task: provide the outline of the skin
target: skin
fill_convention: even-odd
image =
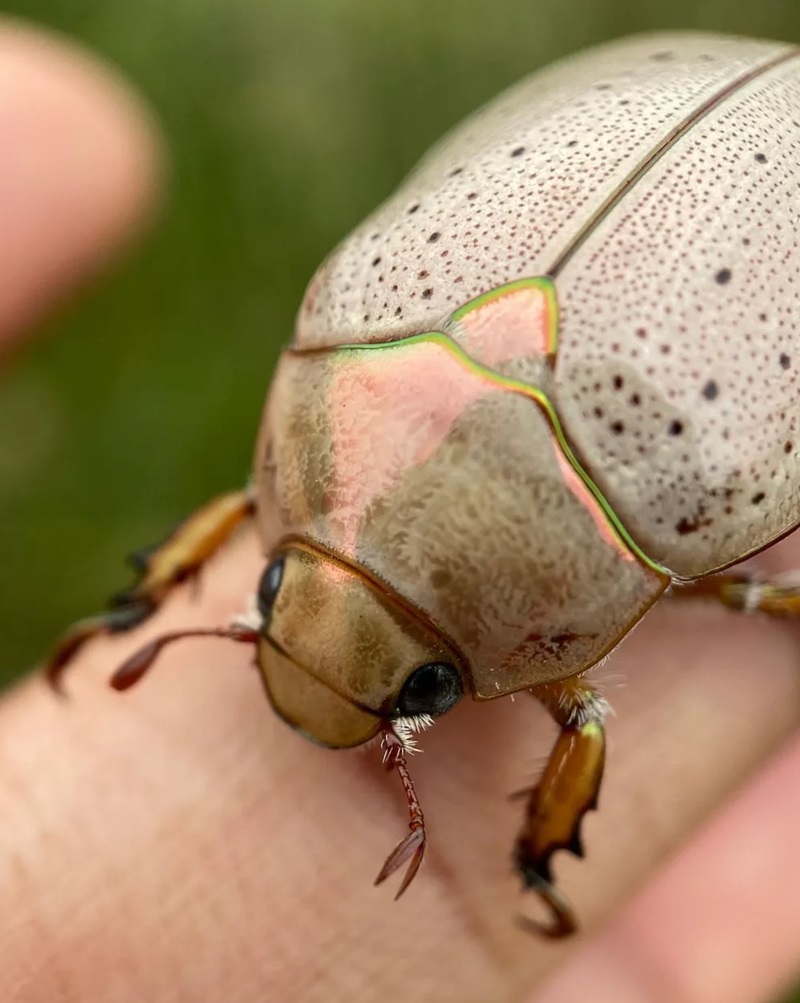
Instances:
[[[399,904],[370,881],[407,825],[398,779],[382,771],[377,753],[330,753],[315,747],[284,726],[264,703],[247,651],[223,642],[190,642],[172,651],[142,686],[121,697],[103,685],[115,665],[143,641],[168,628],[224,621],[239,608],[263,566],[253,535],[245,531],[213,562],[198,602],[184,589],[136,637],[96,642],[76,663],[67,680],[71,700],[57,700],[37,676],[22,683],[0,702],[0,890],[4,999],[16,1001],[217,1001],[375,999],[623,1003],[751,1003],[770,999],[800,966],[800,877],[794,851],[800,839],[800,634],[795,624],[745,616],[694,601],[661,604],[597,675],[618,714],[610,721],[607,779],[598,812],[583,827],[589,861],[558,857],[554,869],[589,932],[557,947],[519,933],[511,919],[523,903],[508,861],[521,810],[504,795],[530,783],[554,736],[542,710],[523,696],[482,706],[463,704],[422,738],[426,754],[410,762],[429,825],[430,851],[418,879]],[[147,117],[116,80],[62,44],[5,21],[0,27],[0,142],[20,158],[0,158],[0,341],[7,345],[44,310],[98,268],[152,206],[159,161]],[[800,566],[800,540],[789,540],[760,560],[770,571]]]

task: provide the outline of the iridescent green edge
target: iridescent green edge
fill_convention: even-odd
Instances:
[[[570,446],[556,412],[549,398],[538,389],[522,382],[501,375],[475,361],[444,332],[429,332],[412,336],[393,342],[340,345],[334,351],[391,351],[413,344],[436,344],[446,350],[465,367],[498,387],[528,397],[540,407],[550,424],[563,454],[597,502],[608,520],[610,525],[627,548],[646,565],[658,573],[671,578],[670,571],[650,558],[632,538],[604,496],[583,467]],[[498,295],[498,290],[493,290],[462,307],[451,316],[455,320],[467,310]],[[502,293],[509,290],[509,285],[501,287]],[[523,280],[519,284],[531,284],[531,280]]]
[[[453,312],[445,325],[445,333],[454,326],[467,314],[518,289],[531,288],[541,289],[547,303],[549,319],[548,342],[548,354],[552,355],[556,354],[559,324],[559,310],[554,282],[547,275],[516,280],[479,295],[468,302]]]

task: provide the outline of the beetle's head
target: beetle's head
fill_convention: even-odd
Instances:
[[[270,700],[281,717],[311,739],[327,747],[345,748],[362,744],[377,734],[383,722],[393,718],[443,714],[461,698],[467,677],[459,654],[441,635],[435,626],[369,573],[307,542],[292,542],[280,547],[272,556],[259,583],[258,604],[263,623],[258,648],[258,662]]]

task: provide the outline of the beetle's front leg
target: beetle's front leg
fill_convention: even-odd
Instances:
[[[109,611],[76,622],[62,635],[46,664],[45,671],[51,684],[58,689],[64,669],[81,647],[94,636],[128,631],[139,625],[156,611],[176,585],[196,575],[204,564],[254,510],[254,498],[251,488],[218,496],[184,520],[160,545],[132,556],[131,560],[139,576],[135,584],[111,600]]]
[[[572,909],[553,883],[550,864],[553,853],[560,849],[566,849],[578,856],[583,857],[580,829],[585,814],[596,807],[604,767],[605,743],[603,720],[608,708],[606,701],[590,684],[580,677],[572,677],[562,681],[540,685],[530,691],[542,703],[562,728],[539,782],[529,794],[525,820],[515,846],[515,861],[526,887],[537,893],[552,912],[552,924],[547,926],[527,918],[519,918],[524,928],[555,938],[567,936],[575,932],[577,925]]]

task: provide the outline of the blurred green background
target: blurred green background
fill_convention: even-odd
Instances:
[[[322,255],[391,189],[441,131],[510,82],[556,57],[625,32],[687,26],[800,41],[800,6],[793,0],[443,0],[11,0],[4,10],[65,31],[119,66],[147,97],[162,121],[174,164],[171,196],[159,226],[113,275],[50,324],[1,377],[0,406],[0,680],[8,681],[32,664],[62,625],[97,606],[127,580],[121,556],[152,540],[212,493],[244,482],[263,397],[279,347],[287,340],[305,284]]]

